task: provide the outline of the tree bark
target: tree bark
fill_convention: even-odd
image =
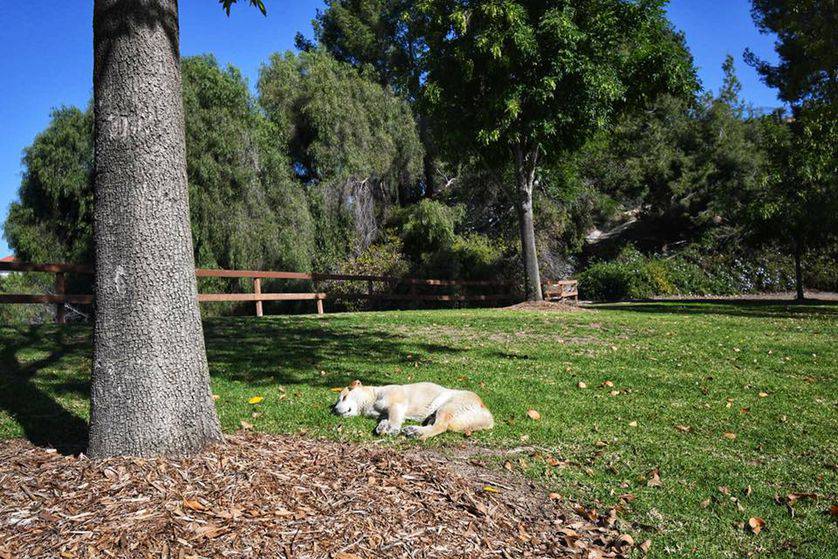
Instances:
[[[532,197],[537,161],[537,149],[528,149],[517,143],[513,148],[516,165],[516,196],[522,259],[524,270],[526,296],[529,301],[542,301],[542,296],[540,275],[535,238]]]
[[[222,436],[212,399],[197,294],[188,206],[184,124],[179,57],[177,0],[94,0],[95,223],[96,299],[89,452],[92,457],[175,455],[191,454]]]
[[[794,249],[795,272],[796,292],[796,297],[799,302],[805,300],[804,291],[802,269],[802,248],[799,242],[795,242]]]

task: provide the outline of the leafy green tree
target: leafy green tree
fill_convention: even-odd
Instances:
[[[762,60],[748,49],[745,54],[746,61],[755,67],[767,85],[778,89],[780,98],[792,106],[791,118],[777,120],[769,140],[771,170],[763,189],[757,191],[753,201],[756,224],[768,239],[778,239],[791,249],[795,258],[798,300],[804,298],[802,256],[809,249],[827,246],[835,241],[838,224],[838,122],[838,45],[835,30],[838,25],[838,7],[835,0],[752,0],[752,14],[760,31],[777,34],[775,48],[780,62],[774,65]]]
[[[422,148],[410,108],[404,100],[394,95],[375,81],[372,76],[336,60],[323,50],[299,53],[274,54],[261,71],[258,86],[260,103],[278,132],[278,140],[287,142],[293,168],[301,181],[307,185],[317,223],[319,259],[338,246],[346,249],[317,262],[319,269],[330,269],[349,254],[356,256],[376,239],[385,209],[409,195],[421,170]]]
[[[695,81],[691,60],[680,37],[674,34],[665,18],[662,1],[638,2],[615,0],[542,2],[505,0],[483,1],[424,0],[420,5],[428,15],[427,85],[423,94],[449,151],[473,150],[488,161],[511,162],[515,170],[515,194],[528,298],[541,299],[541,292],[533,212],[533,189],[542,168],[576,150],[597,131],[608,125],[624,107],[654,99],[661,92],[694,89]]]
[[[290,164],[276,127],[261,114],[239,71],[231,67],[222,70],[210,55],[183,59],[181,63],[185,117],[187,174],[190,203],[190,218],[196,265],[206,267],[311,271],[314,248],[314,226],[304,188],[291,176]],[[36,137],[23,156],[24,171],[18,199],[12,205],[3,231],[16,255],[23,261],[87,263],[93,262],[93,133],[91,112],[72,108],[54,110],[49,126]],[[90,284],[78,284],[79,292],[89,292]]]
[[[439,157],[428,116],[417,101],[422,95],[427,47],[425,40],[426,15],[420,8],[420,4],[412,0],[327,0],[325,9],[319,10],[313,23],[315,43],[298,34],[296,44],[302,50],[312,50],[316,45],[324,49],[337,59],[359,68],[371,68],[381,84],[387,86],[410,103],[416,119],[425,153],[423,159],[423,173],[420,186],[409,199],[403,198],[402,203],[414,202],[419,196],[432,197],[439,193]]]
[[[275,269],[299,271],[311,271],[314,248],[313,224],[304,189],[291,175],[289,162],[275,125],[261,114],[250,94],[245,80],[237,69],[232,67],[222,70],[210,55],[185,59],[182,64],[184,84],[183,93],[186,118],[187,168],[193,241],[198,266],[243,269]]]
[[[638,220],[633,239],[641,248],[657,251],[673,243],[705,242],[717,247],[719,243],[734,243],[741,239],[743,231],[740,211],[746,203],[746,196],[764,176],[765,155],[760,144],[760,125],[739,97],[740,84],[734,72],[732,56],[723,63],[724,84],[716,96],[706,93],[694,99],[663,95],[640,111],[633,111],[623,116],[607,135],[588,145],[576,159],[576,171],[590,184],[617,203],[610,213],[637,215]]]
[[[775,50],[779,58],[778,64],[774,65],[760,58],[748,48],[745,53],[745,58],[762,76],[766,84],[779,90],[780,98],[794,105],[811,100],[827,100],[834,102],[838,93],[838,39],[835,31],[838,27],[838,2],[834,0],[752,0],[752,16],[759,30],[764,33],[776,34]]]
[[[11,204],[4,228],[4,236],[19,259],[31,262],[56,262],[87,263],[92,261],[93,245],[92,233],[93,219],[93,124],[91,112],[72,107],[63,107],[52,112],[49,126],[36,136],[31,145],[24,150],[23,162],[24,170],[18,194],[19,199]]]

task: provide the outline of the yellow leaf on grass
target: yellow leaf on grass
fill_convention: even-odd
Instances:
[[[539,412],[533,409],[529,409],[526,414],[533,420],[537,421],[541,419],[541,416]]]
[[[338,393],[343,391],[343,388],[341,387],[334,387],[330,388],[331,393],[332,392]]]
[[[252,396],[248,401],[249,404],[257,404],[263,401],[265,399],[261,396]]]
[[[220,399],[220,396],[217,394],[213,394],[212,397],[213,400],[216,401]]]

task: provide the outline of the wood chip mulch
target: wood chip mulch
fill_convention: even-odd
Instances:
[[[428,451],[402,452],[392,448],[300,438],[241,433],[195,457],[175,460],[122,458],[96,461],[35,447],[22,440],[0,442],[0,558],[193,558],[212,557],[357,559],[391,557],[454,558],[501,557],[624,557],[630,550],[631,538],[618,534],[602,519],[582,518],[532,483]]]

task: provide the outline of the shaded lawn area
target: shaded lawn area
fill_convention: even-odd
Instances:
[[[499,467],[504,464],[542,481],[551,490],[604,512],[615,506],[638,541],[652,538],[651,556],[740,557],[749,553],[774,557],[826,557],[838,554],[838,523],[824,511],[838,501],[838,305],[785,305],[761,301],[741,303],[663,303],[604,305],[587,312],[531,312],[491,310],[417,311],[311,316],[212,319],[205,322],[207,348],[220,417],[226,432],[237,430],[242,420],[262,431],[370,442],[374,423],[367,419],[340,420],[328,413],[335,396],[330,390],[357,378],[368,385],[428,380],[477,391],[494,412],[497,425],[492,432],[475,434],[467,444],[496,449],[525,448],[514,454],[486,453],[482,460]],[[91,331],[84,326],[0,327],[0,438],[26,436],[38,444],[52,444],[68,452],[84,446]],[[444,435],[426,443],[452,451],[464,444],[460,436]],[[766,528],[757,536],[742,528],[751,516],[765,518]],[[802,497],[794,506],[794,517],[783,501],[789,493],[816,494],[818,499]],[[538,422],[526,416],[530,407],[542,415]],[[419,443],[401,441],[380,443],[400,447]],[[259,405],[247,403],[253,395],[265,398]],[[661,484],[648,483],[657,468]]]

